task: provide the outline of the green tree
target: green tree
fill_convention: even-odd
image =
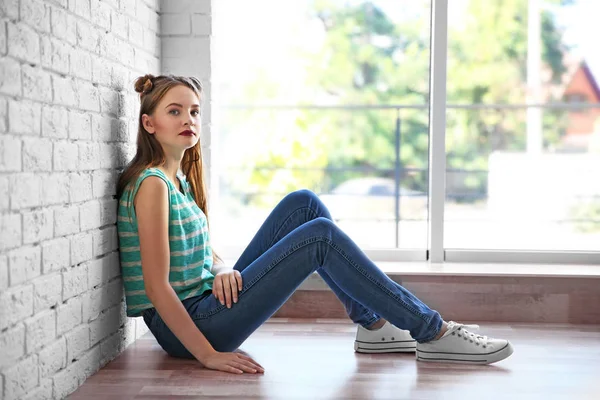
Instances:
[[[314,0],[310,6],[311,15],[322,25],[323,39],[319,50],[298,50],[298,57],[308,71],[304,89],[297,97],[298,103],[311,104],[324,102],[336,105],[384,105],[397,104],[426,106],[429,98],[429,61],[430,57],[429,2],[414,2],[409,10],[392,19],[378,1],[349,2]],[[252,134],[240,141],[246,151],[238,157],[247,167],[256,169],[248,176],[248,182],[258,190],[284,192],[300,187],[326,189],[354,175],[349,173],[326,176],[321,172],[285,171],[289,167],[361,167],[392,170],[394,166],[394,137],[396,110],[361,109],[249,111],[229,124],[232,132],[242,125]],[[470,0],[460,15],[461,21],[449,21],[447,98],[449,103],[471,104],[476,103],[509,104],[524,103],[527,48],[527,0],[484,1]],[[489,152],[496,150],[524,149],[525,110],[465,110],[449,109],[447,116],[448,168],[486,169]],[[428,109],[400,109],[402,136],[401,160],[404,166],[426,170],[428,166]],[[550,11],[544,11],[542,18],[543,61],[556,81],[564,71],[562,57],[565,51],[560,32]],[[239,101],[247,102],[259,98],[276,103],[283,89],[269,80],[268,65],[263,74],[245,89]],[[551,133],[545,137],[548,145],[560,137],[561,117],[559,113],[545,113],[544,124]],[[427,177],[425,173],[403,177],[403,185],[426,191]],[[485,183],[485,176],[474,176],[467,184],[481,190]],[[260,167],[281,167],[281,170],[265,170]],[[564,4],[569,2],[554,0],[552,4]]]
[[[313,64],[312,84],[337,97],[339,104],[426,104],[429,94],[429,19],[414,17],[428,13],[429,4],[415,3],[412,15],[401,21],[392,21],[375,1],[342,6],[338,1],[315,1],[315,14],[323,23],[328,36],[322,51]],[[461,15],[461,21],[451,21],[449,35],[447,97],[449,103],[470,104],[505,104],[524,103],[527,50],[527,2],[522,0],[505,0],[492,2],[470,1]],[[488,154],[495,150],[522,150],[525,145],[525,110],[463,110],[451,109],[448,113],[448,168],[486,169]],[[353,125],[361,129],[347,129],[342,119],[333,122],[328,133],[331,145],[328,163],[336,165],[365,165],[381,168],[392,168],[394,161],[394,131],[387,120],[373,117],[375,112],[365,111],[353,117]],[[401,157],[403,165],[426,169],[428,161],[428,111],[402,110],[402,148]],[[542,15],[542,38],[543,60],[550,70],[553,80],[557,81],[564,72],[562,34],[557,27],[552,13],[544,11]],[[546,144],[556,141],[560,135],[560,113],[545,113]],[[426,189],[426,175],[422,174],[408,183]],[[471,185],[481,188],[485,182],[485,175],[473,175]]]
[[[313,6],[314,14],[322,23],[326,38],[319,53],[314,55],[309,66],[311,71],[309,85],[320,88],[334,98],[337,105],[381,105],[400,104],[426,106],[429,94],[429,29],[427,23],[429,11],[428,5],[418,1],[401,21],[394,21],[374,2],[365,2],[346,5],[334,1],[316,0]],[[396,110],[353,109],[349,111],[333,111],[330,126],[323,133],[327,138],[328,165],[338,167],[357,166],[391,170],[385,175],[392,176],[395,160],[395,142]],[[400,113],[402,137],[401,158],[406,166],[427,169],[428,135],[428,109],[402,109]],[[351,177],[346,174],[340,174],[331,179],[332,185]],[[425,174],[420,174],[420,182],[425,183]]]
[[[489,2],[470,1],[466,13],[465,26],[450,32],[448,68],[448,99],[449,103],[474,104],[523,104],[527,100],[525,91],[527,54],[527,22],[528,2],[520,0],[508,0]],[[526,109],[511,109],[483,110],[477,109],[469,111],[453,111],[448,120],[448,130],[453,136],[448,148],[448,164],[452,167],[487,167],[487,156],[494,150],[521,150],[525,149]],[[565,71],[563,56],[566,49],[562,42],[562,35],[549,11],[543,11],[542,16],[542,61],[550,69],[552,81],[557,82]],[[545,144],[549,145],[556,142],[560,136],[562,114],[555,112],[544,112]]]

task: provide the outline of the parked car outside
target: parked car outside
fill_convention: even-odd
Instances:
[[[377,177],[362,177],[348,180],[335,187],[331,192],[320,194],[320,198],[329,209],[334,220],[358,219],[363,220],[395,220],[395,183],[393,179]],[[427,213],[428,195],[423,192],[400,187],[400,219],[427,219]]]

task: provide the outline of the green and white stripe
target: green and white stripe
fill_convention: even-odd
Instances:
[[[124,283],[128,317],[140,316],[144,310],[153,306],[145,293],[141,261],[139,237],[137,229],[137,223],[133,201],[141,183],[147,176],[158,176],[169,186],[169,245],[170,251],[169,282],[181,300],[200,294],[212,288],[214,277],[210,271],[213,262],[206,216],[194,201],[189,184],[183,176],[178,176],[184,194],[178,190],[162,171],[156,168],[148,168],[142,172],[137,180],[129,185],[119,201],[117,224],[120,252],[121,269]]]

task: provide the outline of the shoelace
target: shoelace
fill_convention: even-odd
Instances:
[[[457,323],[453,321],[449,321],[449,329],[453,335],[455,333],[460,337],[464,338],[464,339],[476,344],[476,345],[480,345],[487,346],[488,340],[488,336],[477,335],[464,328],[473,329],[480,329],[479,325],[472,324],[470,325]]]

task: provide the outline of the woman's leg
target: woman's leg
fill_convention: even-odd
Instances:
[[[319,197],[309,190],[299,190],[286,195],[273,210],[267,218],[235,264],[234,269],[242,271],[285,236],[297,228],[306,223],[320,217],[332,220],[330,213]],[[364,327],[370,327],[380,319],[378,316],[341,290],[324,269],[320,268],[316,270],[340,300],[344,306],[349,317],[352,321]]]
[[[243,286],[238,302],[230,309],[220,304],[214,296],[208,296],[185,304],[187,309],[199,328],[217,351],[232,351],[239,347],[254,331],[278,310],[306,278],[316,270],[325,272],[341,291],[394,324],[410,331],[413,338],[419,342],[426,342],[434,339],[440,330],[443,322],[439,314],[428,307],[408,291],[390,279],[358,248],[354,242],[329,219],[319,217],[300,226],[281,239],[242,270]],[[158,340],[166,351],[175,356],[190,357],[189,353],[169,330],[162,327]]]

